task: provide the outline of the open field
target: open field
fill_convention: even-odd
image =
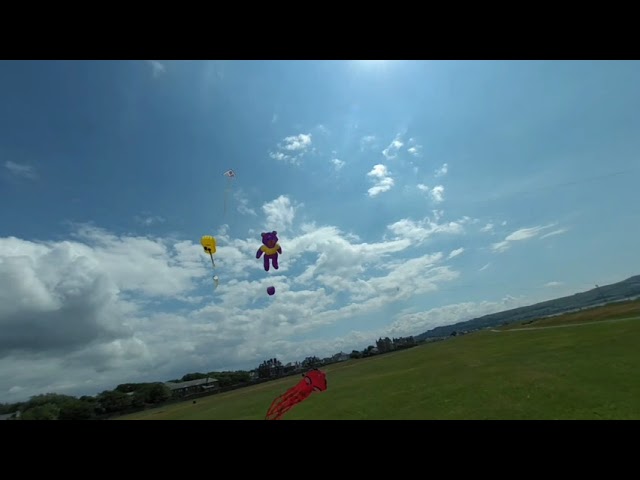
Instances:
[[[314,394],[284,415],[287,419],[640,419],[640,383],[637,379],[640,364],[640,302],[631,302],[565,316],[541,320],[524,326],[514,325],[497,332],[487,330],[384,355],[326,366],[328,388],[326,392]],[[263,419],[272,400],[301,379],[296,376],[199,399],[195,405],[189,401],[125,416],[118,419]],[[535,328],[555,325],[574,325],[580,328]]]

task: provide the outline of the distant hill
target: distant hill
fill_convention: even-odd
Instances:
[[[569,296],[543,302],[532,305],[491,314],[450,325],[437,327],[414,337],[418,342],[430,338],[449,336],[455,331],[466,331],[499,326],[505,324],[520,322],[569,312],[594,307],[608,303],[630,299],[640,296],[640,274],[620,282],[596,288]]]

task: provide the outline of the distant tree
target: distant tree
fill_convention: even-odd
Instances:
[[[289,365],[285,365],[284,370],[285,373],[288,373],[294,371],[296,368],[297,367],[293,364],[287,364]]]
[[[280,375],[283,373],[284,369],[281,362],[275,358],[274,358],[261,362],[258,368],[258,374],[259,378],[268,378]]]
[[[105,413],[115,413],[129,408],[132,404],[132,397],[122,392],[115,390],[101,392],[97,397],[98,410]]]
[[[10,414],[22,409],[25,404],[24,402],[21,402],[17,403],[12,403],[0,404],[0,414]]]
[[[163,402],[171,398],[172,392],[170,388],[162,383],[153,383],[144,389],[146,397],[145,399],[147,403],[155,404]]]
[[[385,337],[384,339],[380,338],[376,341],[376,346],[381,354],[393,350],[395,342],[395,338],[393,342],[389,337]]]
[[[78,399],[73,399],[62,404],[59,408],[58,420],[92,420],[95,416],[94,406],[89,402]]]
[[[353,359],[361,358],[362,357],[362,353],[356,350],[352,350],[352,351],[349,356]]]
[[[321,363],[320,359],[318,357],[314,356],[310,356],[305,358],[302,363],[302,367],[305,369],[310,369],[318,367]]]
[[[249,372],[245,371],[226,371],[222,372],[211,372],[207,375],[218,380],[218,385],[221,387],[236,385],[246,383],[251,380],[251,376]]]
[[[373,348],[376,348],[372,345],[368,345],[362,352],[362,356],[367,357],[373,354],[372,353]]]
[[[77,399],[72,396],[53,393],[46,393],[33,396],[27,401],[25,405],[25,409],[48,404],[60,405],[68,401],[75,400]]]
[[[124,384],[120,384],[113,390],[118,391],[124,393],[130,393],[135,391],[145,385],[144,383],[128,383]]]
[[[28,408],[22,413],[21,418],[23,420],[57,420],[60,412],[60,408],[56,404],[52,403],[47,403],[45,404],[41,404]]]

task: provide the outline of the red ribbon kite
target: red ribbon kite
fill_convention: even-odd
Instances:
[[[273,401],[266,415],[266,420],[279,420],[289,410],[294,406],[307,398],[315,391],[325,391],[327,388],[327,382],[325,373],[317,369],[315,369],[303,374],[304,378],[296,385],[288,390]]]

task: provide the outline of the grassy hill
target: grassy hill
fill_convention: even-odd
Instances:
[[[418,341],[430,338],[447,336],[455,331],[466,330],[474,330],[531,320],[554,315],[558,315],[573,311],[590,308],[608,303],[622,301],[640,296],[640,274],[617,283],[603,286],[569,296],[538,303],[533,305],[508,310],[445,326],[437,327],[414,337]]]
[[[314,394],[287,414],[286,419],[640,419],[640,384],[635,379],[640,366],[640,302],[631,302],[624,308],[620,305],[607,306],[587,312],[521,325],[482,331],[385,355],[339,363],[326,367],[329,388],[326,392]],[[291,377],[200,399],[194,404],[190,401],[125,416],[120,419],[263,419],[271,400],[299,381],[301,377]]]

